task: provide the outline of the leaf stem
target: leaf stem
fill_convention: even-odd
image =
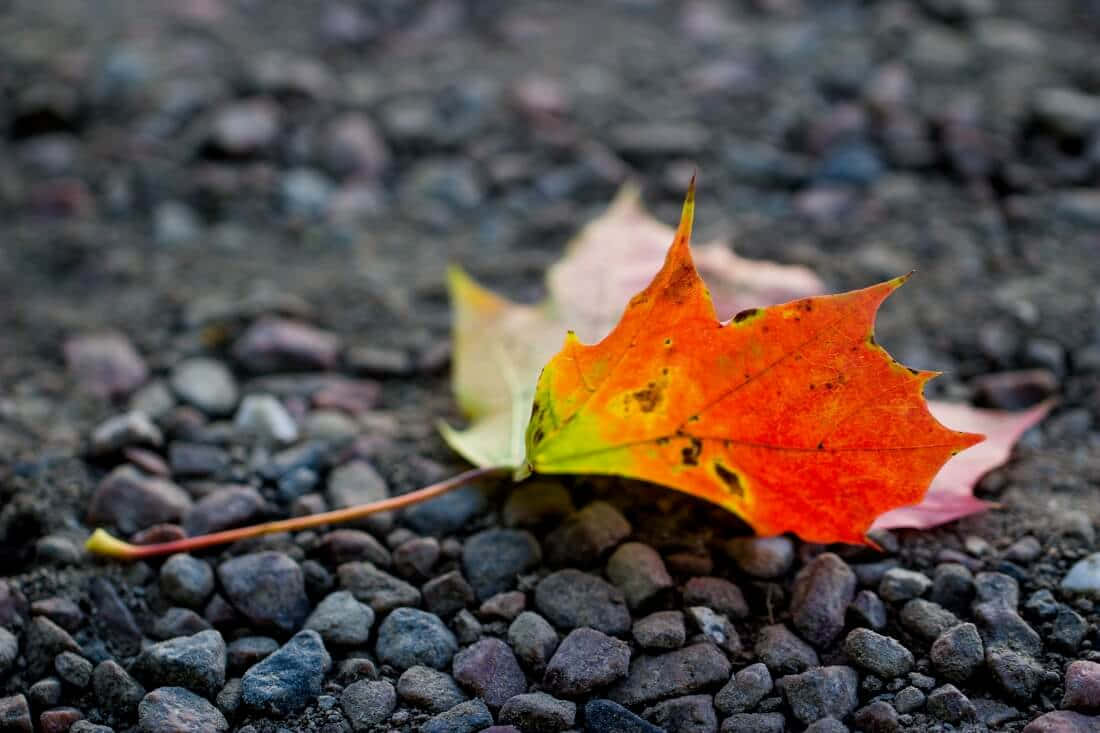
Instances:
[[[85,544],[85,549],[94,554],[129,560],[196,550],[278,532],[287,532],[356,520],[376,513],[397,510],[432,499],[478,479],[493,475],[505,475],[506,470],[498,467],[483,467],[469,470],[455,476],[400,496],[322,513],[252,525],[168,542],[145,545],[136,545],[119,540],[102,529],[96,529]]]

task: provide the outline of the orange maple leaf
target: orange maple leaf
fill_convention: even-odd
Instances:
[[[743,311],[724,324],[718,321],[705,285],[693,265],[689,245],[694,205],[694,184],[685,202],[681,222],[663,266],[648,287],[631,299],[618,325],[596,345],[585,345],[570,331],[563,348],[544,368],[539,378],[526,437],[526,464],[519,472],[616,474],[654,482],[717,503],[744,518],[759,535],[772,535],[790,531],[809,541],[866,543],[865,533],[876,517],[893,508],[918,503],[938,470],[951,457],[983,437],[946,428],[930,413],[922,394],[924,384],[937,373],[903,367],[873,340],[873,320],[880,305],[908,276],[853,292],[804,299],[772,307]]]

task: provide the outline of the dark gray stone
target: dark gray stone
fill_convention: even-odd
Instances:
[[[533,733],[556,733],[572,728],[576,717],[576,703],[558,699],[542,692],[535,692],[511,697],[502,707],[498,716],[501,723],[514,725],[521,730]]]
[[[644,648],[663,650],[680,648],[684,645],[686,638],[686,631],[683,612],[678,611],[658,611],[636,621],[632,629],[632,634],[636,642]]]
[[[324,677],[332,665],[331,658],[324,646],[322,639],[315,631],[307,630],[298,633],[279,649],[246,671],[242,679],[242,701],[249,707],[261,712],[286,715],[301,709],[320,694]]]
[[[349,646],[365,644],[369,638],[375,615],[371,607],[359,602],[349,591],[339,591],[326,596],[305,621],[304,628],[315,630],[320,634],[326,645]]]
[[[474,733],[493,725],[493,718],[486,704],[481,699],[474,699],[459,704],[446,711],[435,716],[423,724],[420,729],[420,733]]]
[[[524,611],[518,615],[509,627],[507,638],[521,664],[530,672],[537,676],[542,674],[559,644],[559,638],[553,627],[539,614],[529,611]]]
[[[969,699],[952,684],[947,684],[932,691],[928,696],[926,702],[926,708],[929,714],[942,721],[953,724],[977,720],[977,711]]]
[[[387,720],[396,707],[397,699],[395,689],[389,682],[364,680],[353,683],[345,688],[340,698],[341,708],[349,721],[354,731],[366,731]]]
[[[766,665],[759,662],[742,669],[735,674],[726,685],[721,688],[715,696],[715,705],[719,711],[725,714],[739,713],[751,710],[767,695],[773,690],[773,682],[772,677]]]
[[[548,689],[557,694],[572,697],[583,695],[620,679],[628,673],[630,660],[630,649],[624,642],[589,628],[581,628],[573,631],[561,642],[546,668],[544,683]]]
[[[660,729],[636,715],[621,705],[610,700],[600,699],[589,700],[585,707],[585,733],[609,733],[613,731],[617,733],[666,733]]]
[[[958,563],[942,563],[936,567],[933,577],[933,585],[929,596],[930,600],[957,614],[965,613],[969,608],[974,596],[975,591],[973,573],[965,566]]]
[[[898,714],[894,707],[882,700],[877,700],[856,711],[853,716],[853,720],[857,729],[869,733],[897,733],[900,729]]]
[[[740,588],[726,579],[715,577],[693,577],[687,581],[683,589],[683,601],[686,606],[705,606],[732,619],[740,619],[749,616],[749,609]]]
[[[959,624],[959,620],[954,614],[935,603],[921,599],[914,599],[909,601],[904,605],[900,614],[900,622],[907,630],[926,641],[931,642],[949,629]]]
[[[155,620],[152,630],[152,637],[163,640],[184,636],[190,636],[213,627],[208,621],[191,609],[172,607]]]
[[[192,506],[192,499],[183,489],[166,479],[142,475],[134,466],[124,465],[116,468],[101,480],[92,497],[88,511],[88,521],[94,524],[113,525],[122,533],[128,535],[156,524],[178,522]]]
[[[406,670],[399,678],[396,687],[397,694],[400,698],[417,707],[423,708],[433,713],[443,712],[466,700],[468,698],[449,674],[421,665],[416,665]]]
[[[693,645],[658,656],[643,655],[632,660],[627,678],[614,685],[608,694],[611,699],[624,705],[634,705],[653,702],[666,697],[690,694],[701,690],[711,685],[728,680],[730,673],[730,663],[718,649],[710,644],[703,643]]]
[[[763,538],[753,537],[735,538],[728,541],[725,546],[725,551],[744,572],[755,577],[768,579],[781,577],[787,573],[792,565],[795,557],[794,544],[790,538],[781,536]]]
[[[912,668],[914,661],[912,653],[897,640],[866,629],[853,629],[845,639],[845,650],[850,659],[860,667],[886,680],[904,675]]]
[[[471,605],[476,599],[473,589],[467,581],[459,571],[454,570],[427,581],[421,588],[425,607],[430,611],[441,616],[447,616]]]
[[[926,696],[921,690],[914,686],[907,686],[895,694],[894,701],[894,706],[898,713],[905,714],[914,712],[920,709],[925,704]]]
[[[207,563],[187,554],[177,554],[171,556],[162,566],[160,572],[160,587],[165,596],[174,602],[189,608],[197,608],[202,606],[214,590],[214,572]]]
[[[1004,573],[996,572],[980,572],[975,577],[975,607],[988,604],[999,605],[1014,611],[1019,606],[1019,585],[1016,579]]]
[[[402,670],[419,664],[438,669],[447,667],[458,647],[455,637],[436,615],[421,610],[403,607],[396,609],[384,620],[379,628],[376,649],[380,661]]]
[[[761,628],[754,649],[756,654],[768,668],[773,676],[796,674],[819,664],[817,652],[782,624],[775,624]]]
[[[794,582],[790,607],[792,622],[805,639],[815,646],[824,646],[833,640],[843,630],[845,612],[855,593],[856,577],[850,568],[834,553],[825,553],[815,558],[797,574]]]
[[[777,712],[770,713],[740,713],[734,714],[724,720],[720,729],[721,733],[783,733],[786,729],[786,721],[783,715]]]
[[[112,711],[117,715],[125,717],[131,715],[146,694],[145,690],[123,667],[113,660],[108,659],[99,663],[93,671],[92,682],[96,699],[104,708]]]
[[[130,671],[148,687],[170,686],[187,688],[210,698],[225,684],[227,659],[225,643],[220,633],[214,630],[206,630],[192,636],[175,638],[155,644],[145,649],[134,662]]]
[[[648,545],[637,542],[628,542],[619,546],[608,559],[605,570],[608,579],[622,591],[629,607],[634,610],[649,606],[667,594],[673,588],[673,582],[659,553]]]
[[[514,588],[519,575],[536,567],[542,559],[538,542],[528,531],[494,528],[478,533],[467,539],[463,547],[462,563],[465,575],[481,602],[494,595]]]
[[[964,682],[972,676],[983,663],[985,651],[982,640],[975,625],[971,623],[963,623],[951,628],[940,635],[932,645],[929,656],[937,671],[947,680],[960,683]]]
[[[54,665],[58,675],[63,681],[76,688],[81,689],[86,688],[91,682],[93,671],[93,663],[79,655],[72,652],[63,652],[54,659]]]
[[[932,580],[922,573],[902,568],[894,568],[887,571],[880,582],[878,588],[878,594],[885,602],[896,603],[909,600],[923,595],[932,585]]]
[[[540,613],[557,627],[567,629],[586,626],[611,635],[621,635],[630,630],[631,620],[622,592],[599,577],[573,569],[567,569],[553,573],[540,581],[535,590],[535,604]]]
[[[208,731],[212,733],[221,733],[229,730],[229,725],[223,714],[213,705],[203,698],[181,687],[162,687],[147,694],[141,701],[138,707],[138,726],[143,733],[185,733],[189,731]]]
[[[218,567],[218,576],[227,597],[234,607],[256,627],[290,633],[300,628],[310,609],[301,567],[284,553],[267,551],[240,556],[224,562]]]
[[[278,642],[270,637],[256,636],[247,636],[236,639],[227,646],[227,660],[229,670],[238,671],[244,670],[268,656],[279,648]]]
[[[1074,654],[1087,634],[1089,627],[1088,623],[1081,615],[1064,605],[1059,605],[1058,610],[1053,622],[1051,632],[1048,638],[1050,644],[1056,649],[1068,654]]]
[[[433,499],[406,509],[403,516],[406,524],[419,534],[441,536],[455,533],[465,525],[468,520],[484,511],[487,506],[487,500],[482,490],[476,486],[465,486]]]
[[[340,585],[352,593],[356,599],[369,605],[376,614],[385,614],[399,607],[419,605],[421,598],[420,592],[416,587],[381,570],[369,562],[350,562],[340,565],[337,569]]]
[[[876,594],[869,590],[863,590],[858,592],[848,609],[847,616],[849,622],[859,626],[865,626],[878,632],[885,627],[887,619],[885,606]]]
[[[716,733],[718,729],[718,722],[711,696],[703,694],[680,697],[662,701],[644,710],[642,716],[666,730],[687,733]]]
[[[793,714],[804,724],[809,724],[827,716],[842,719],[854,711],[858,704],[859,677],[855,670],[845,666],[815,667],[800,674],[782,677],[775,683],[789,704]]]
[[[571,566],[588,567],[598,562],[604,553],[614,547],[630,535],[632,529],[630,524],[617,509],[604,501],[595,501],[568,517],[562,525],[548,535],[544,543],[547,550],[547,563],[555,567]]]
[[[188,534],[192,536],[210,533],[245,525],[261,520],[267,510],[267,505],[262,496],[254,488],[246,486],[230,486],[213,491],[201,499],[186,513],[183,524]]]
[[[453,659],[453,677],[464,687],[483,700],[491,708],[498,708],[513,696],[523,693],[526,689],[526,679],[511,649],[503,641],[488,637],[458,652]]]

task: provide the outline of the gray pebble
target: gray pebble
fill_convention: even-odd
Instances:
[[[711,644],[701,643],[656,656],[643,655],[632,660],[627,678],[614,685],[608,694],[611,699],[624,705],[634,705],[652,702],[667,697],[694,693],[719,682],[728,680],[730,673],[730,664],[724,654]]]
[[[420,733],[474,733],[493,725],[493,718],[486,704],[481,699],[473,699],[459,704],[446,711],[435,716],[423,724],[420,729]]]
[[[99,663],[93,671],[93,689],[97,700],[100,704],[122,716],[131,715],[146,694],[145,690],[123,667],[113,660],[108,659]]]
[[[341,708],[349,721],[354,731],[366,731],[387,720],[396,707],[397,699],[395,689],[388,681],[357,681],[345,688],[340,698]]]
[[[531,611],[524,611],[513,620],[508,630],[507,639],[521,664],[530,672],[541,676],[558,646],[559,638],[553,627],[540,615]]]
[[[773,682],[772,677],[766,665],[759,662],[742,669],[735,674],[726,685],[721,688],[715,696],[715,707],[724,714],[739,713],[751,710],[767,695],[773,690]]]
[[[964,613],[969,608],[974,596],[975,591],[973,573],[965,566],[958,563],[940,563],[934,572],[932,589],[930,595],[930,600],[957,614]]]
[[[228,680],[221,690],[218,693],[215,699],[215,703],[220,710],[229,717],[233,717],[241,705],[242,693],[242,682],[240,678],[234,678]]]
[[[585,733],[603,733],[607,731],[615,731],[621,733],[664,733],[661,729],[646,721],[621,705],[610,700],[600,699],[593,699],[588,701],[585,707]]]
[[[879,631],[885,627],[887,619],[885,606],[876,594],[869,590],[863,590],[858,592],[847,610],[847,618],[856,625],[863,626]]]
[[[19,649],[18,638],[5,628],[0,627],[0,676],[6,675],[18,657],[19,653]]]
[[[894,707],[882,700],[877,700],[856,711],[853,716],[853,721],[857,729],[874,733],[895,733],[900,730],[898,714]]]
[[[247,636],[236,639],[227,645],[227,657],[228,669],[236,671],[243,670],[264,659],[279,648],[278,642],[270,637],[258,636]]]
[[[659,702],[643,711],[642,716],[665,730],[674,731],[684,731],[684,733],[717,733],[718,722],[711,696],[703,694],[673,698]]]
[[[190,536],[205,534],[248,524],[261,519],[267,510],[267,504],[256,489],[246,486],[229,486],[214,491],[200,499],[184,516],[183,526]]]
[[[587,626],[612,635],[623,635],[630,629],[631,619],[622,591],[598,577],[572,568],[553,573],[540,581],[535,590],[535,604],[540,613],[557,627],[567,629]]]
[[[705,576],[689,578],[683,589],[682,597],[685,605],[690,606],[705,606],[732,619],[740,619],[749,616],[749,609],[741,589],[733,583],[723,578]]]
[[[279,649],[246,671],[242,679],[242,700],[249,707],[261,712],[286,715],[301,709],[320,694],[324,676],[331,668],[332,662],[320,636],[315,631],[305,630],[298,633]]]
[[[88,512],[89,521],[96,524],[113,525],[123,533],[128,535],[156,524],[178,522],[192,506],[192,499],[183,489],[171,482],[161,478],[146,476],[130,465],[123,465],[114,469],[101,480],[92,497]]]
[[[912,686],[907,686],[895,694],[894,701],[894,706],[898,712],[904,714],[914,712],[918,710],[924,705],[926,697],[924,693],[916,687]]]
[[[544,680],[545,687],[556,694],[572,697],[583,695],[613,682],[627,675],[630,662],[630,648],[623,642],[591,628],[579,628],[568,634],[558,647],[547,665]]]
[[[977,712],[971,701],[952,684],[947,684],[932,691],[928,696],[926,702],[926,709],[932,716],[947,723],[956,724],[976,720]]]
[[[197,608],[202,606],[213,591],[215,582],[214,573],[209,564],[190,555],[181,553],[173,555],[162,565],[160,572],[160,587],[165,596],[174,602],[189,608]]]
[[[630,535],[632,528],[630,524],[617,509],[604,501],[595,501],[568,517],[562,525],[548,535],[544,543],[547,550],[547,562],[552,566],[558,567],[569,566],[585,567],[597,563],[602,555]]]
[[[717,613],[711,609],[703,606],[693,606],[686,609],[687,615],[702,635],[724,650],[732,654],[740,653],[741,647],[740,638],[735,628],[725,615]]]
[[[62,694],[62,683],[57,677],[48,677],[40,680],[31,685],[26,694],[31,706],[37,709],[44,709],[57,706],[60,702]],[[138,699],[145,694],[142,692]]]
[[[297,424],[283,405],[275,396],[267,394],[252,394],[244,397],[235,415],[234,424],[238,430],[257,437],[268,443],[278,443],[285,444],[292,443],[298,439],[299,433]]]
[[[367,643],[376,616],[370,607],[360,602],[348,591],[337,591],[325,597],[305,621],[304,628],[316,630],[327,645],[342,646],[353,646]]]
[[[814,649],[792,632],[783,623],[763,627],[760,631],[754,649],[756,654],[768,668],[774,676],[800,673],[819,664],[818,656]]]
[[[682,647],[686,640],[686,631],[683,612],[679,611],[658,611],[634,622],[632,629],[632,634],[636,642],[645,649],[676,649]]]
[[[185,402],[212,416],[223,416],[232,413],[238,402],[238,389],[236,381],[230,371],[222,362],[202,357],[196,357],[181,362],[173,369],[170,379],[170,385],[178,397]]]
[[[145,413],[138,411],[131,411],[108,419],[95,428],[92,433],[90,439],[92,453],[102,455],[109,454],[133,445],[158,446],[163,445],[163,436],[160,430]]]
[[[391,612],[379,627],[376,650],[380,661],[401,670],[420,664],[441,670],[449,664],[458,647],[455,637],[436,615],[418,609],[402,607]]]
[[[845,725],[835,718],[830,716],[821,719],[811,724],[806,728],[804,733],[849,733],[849,729]]]
[[[1074,654],[1087,634],[1089,627],[1088,623],[1081,615],[1064,605],[1060,605],[1052,625],[1049,642],[1054,648],[1069,654]]]
[[[919,637],[929,642],[934,640],[947,630],[957,625],[960,621],[954,614],[935,603],[921,599],[914,599],[909,601],[904,605],[900,614],[900,619],[902,626]]]
[[[845,639],[845,651],[851,660],[860,667],[886,680],[901,676],[909,672],[914,663],[914,657],[908,649],[896,640],[867,629],[853,629]]]
[[[338,466],[330,472],[327,484],[327,497],[329,505],[334,509],[344,508],[389,498],[390,492],[388,485],[374,467],[364,460],[355,459]],[[370,531],[381,534],[390,531],[394,522],[393,512],[385,512],[366,517],[358,523]]]
[[[843,630],[845,612],[855,593],[856,577],[850,568],[834,553],[825,553],[811,560],[796,576],[793,587],[790,608],[793,625],[814,646],[823,646],[829,643]]]
[[[54,659],[55,669],[59,677],[68,684],[79,689],[84,689],[90,684],[93,672],[93,663],[79,655],[72,652],[63,652]]]
[[[885,573],[878,586],[878,594],[884,601],[896,603],[916,598],[924,594],[932,585],[932,581],[922,573],[901,568],[893,568]]]
[[[953,682],[962,683],[971,677],[984,661],[984,645],[975,625],[971,623],[964,623],[955,626],[941,634],[932,645],[929,656],[937,671],[945,678]]]
[[[489,638],[480,641],[458,652],[453,659],[453,677],[464,687],[483,700],[492,708],[498,708],[513,696],[523,693],[526,689],[526,679],[510,647],[499,639]]]
[[[221,733],[229,730],[229,725],[223,714],[213,705],[203,698],[181,687],[162,687],[147,694],[141,701],[138,707],[138,725],[143,733],[179,733],[183,731],[208,731],[212,733]]]
[[[725,546],[725,551],[744,572],[755,577],[768,579],[781,577],[787,573],[793,563],[795,555],[794,544],[790,538],[782,536],[764,538],[752,537],[730,539]]]
[[[475,592],[460,571],[454,570],[427,581],[421,588],[425,607],[430,611],[440,616],[447,616],[465,608],[476,600]]]
[[[340,565],[337,569],[340,585],[354,595],[356,599],[369,605],[376,614],[384,614],[403,606],[414,606],[419,604],[421,599],[420,591],[416,587],[381,570],[369,562],[348,562]]]
[[[558,699],[543,692],[535,692],[511,697],[502,707],[498,716],[501,723],[514,725],[521,730],[533,733],[556,733],[572,728],[576,717],[576,703]]]
[[[218,566],[218,577],[229,601],[256,627],[290,633],[300,628],[310,609],[302,569],[297,563],[284,553],[270,551],[244,555],[225,561]]]
[[[1100,553],[1094,553],[1075,563],[1063,578],[1060,585],[1061,589],[1067,592],[1100,597]]]
[[[464,545],[462,560],[464,572],[479,600],[483,601],[491,596],[515,588],[517,576],[537,566],[541,560],[541,553],[538,542],[529,532],[521,530],[494,528],[478,533],[467,539]]]
[[[721,733],[783,733],[787,729],[785,717],[781,713],[774,712],[770,713],[735,713],[722,722]]]
[[[150,687],[170,686],[187,688],[211,698],[225,683],[227,658],[225,642],[217,630],[206,630],[193,635],[160,642],[146,648],[133,663],[131,670],[135,676]]]
[[[782,677],[777,680],[776,686],[783,694],[794,715],[805,725],[828,716],[842,719],[854,711],[858,704],[859,677],[854,669],[844,666],[815,667],[800,674]]]
[[[415,706],[426,709],[433,713],[443,712],[466,700],[466,696],[455,681],[449,674],[421,665],[416,665],[403,672],[397,682],[396,691],[400,698]]]
[[[637,542],[628,542],[619,546],[608,559],[605,571],[607,576],[623,593],[629,607],[635,610],[654,603],[666,596],[673,586],[672,580],[659,553],[648,545]]]
[[[481,488],[475,485],[462,487],[431,500],[416,505],[404,510],[403,517],[404,522],[419,534],[440,536],[454,533],[463,527],[470,519],[484,511],[488,505],[485,494]]]
[[[998,604],[1014,611],[1019,606],[1019,584],[1014,578],[1006,574],[997,572],[980,572],[975,577],[975,596],[974,605],[985,604]]]
[[[1065,676],[1064,693],[1061,703],[1062,707],[1087,712],[1094,712],[1100,709],[1100,662],[1079,660],[1070,663],[1066,670]]]

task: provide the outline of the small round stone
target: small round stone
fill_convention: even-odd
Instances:
[[[370,730],[374,726],[387,720],[396,707],[397,701],[395,689],[388,681],[357,681],[346,687],[340,698],[341,708],[351,723],[352,729],[357,732]]]
[[[393,610],[379,627],[376,649],[379,658],[382,662],[403,670],[418,664],[439,669],[445,668],[450,662],[458,647],[455,637],[436,615],[417,609],[404,607]]]
[[[221,733],[229,730],[229,725],[223,714],[207,700],[181,687],[163,687],[151,692],[142,699],[138,707],[138,723],[142,733],[180,733],[180,731],[208,731],[212,733]]]
[[[181,553],[173,555],[162,565],[160,573],[160,584],[162,592],[173,602],[188,608],[197,608],[202,606],[213,592],[215,583],[213,570],[207,563],[190,555]]]
[[[845,650],[851,660],[860,667],[886,680],[906,674],[913,666],[914,658],[911,652],[897,640],[866,629],[853,629],[845,639]]]

